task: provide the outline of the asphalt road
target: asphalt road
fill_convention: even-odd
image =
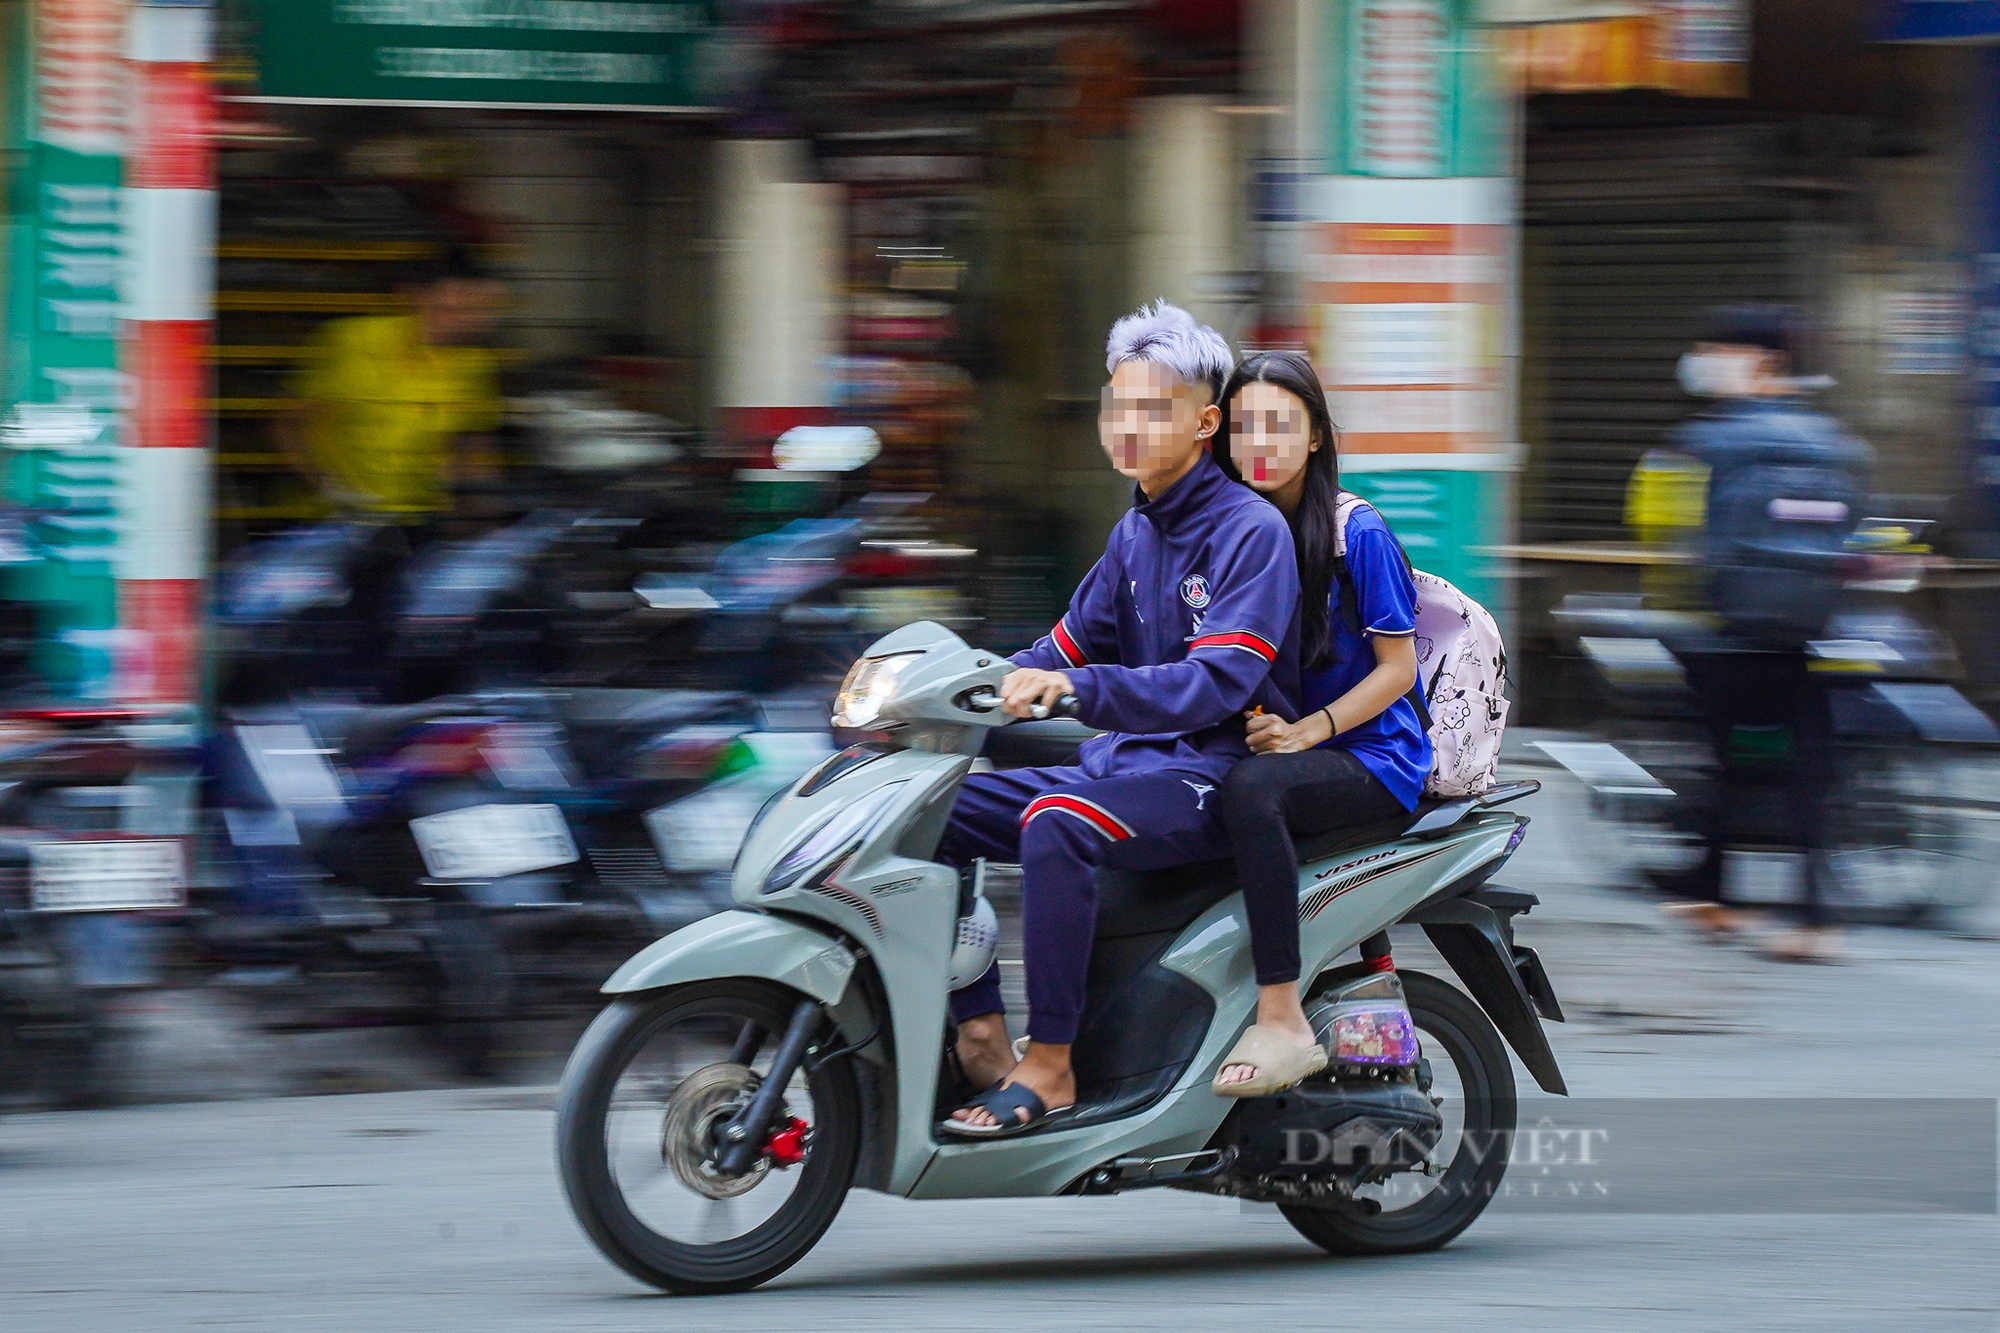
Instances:
[[[1299,1238],[1275,1212],[1167,1192],[1088,1200],[914,1203],[857,1192],[814,1255],[760,1293],[698,1302],[662,1297],[630,1281],[598,1256],[571,1221],[554,1176],[550,1090],[526,1087],[271,1098],[17,1117],[0,1122],[0,1326],[16,1331],[214,1328],[386,1330],[977,1328],[1410,1327],[1561,1330],[1815,1329],[2000,1329],[2000,1226],[1991,1212],[1896,1213],[1903,1185],[1978,1174],[1977,1146],[1953,1160],[1891,1137],[1869,1152],[1882,1185],[1881,1206],[1811,1214],[1579,1211],[1514,1199],[1439,1254],[1389,1260],[1331,1260]],[[1574,1020],[1552,1032],[1574,1092],[1591,1098],[2000,1096],[2000,945],[1905,931],[1857,932],[1846,966],[1795,968],[1695,942],[1659,925],[1649,903],[1596,887],[1591,844],[1559,789],[1540,799],[1532,847],[1505,878],[1546,897],[1520,935],[1541,948]],[[1413,943],[1398,949],[1406,967],[1424,961]]]

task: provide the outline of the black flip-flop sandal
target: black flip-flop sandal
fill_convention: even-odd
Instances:
[[[947,1118],[941,1126],[946,1132],[963,1137],[978,1138],[999,1138],[1012,1136],[1047,1125],[1051,1121],[1074,1114],[1074,1106],[1049,1110],[1040,1097],[1024,1085],[1011,1084],[992,1088],[969,1101],[961,1109],[979,1108],[988,1111],[999,1123],[992,1126],[974,1126],[960,1120]],[[1017,1119],[1016,1111],[1028,1111],[1027,1120]]]

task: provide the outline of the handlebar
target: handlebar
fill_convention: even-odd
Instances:
[[[1052,708],[1038,703],[1030,707],[1031,720],[1045,720],[1051,717],[1076,718],[1081,703],[1075,695],[1069,694],[1061,697]],[[973,693],[965,698],[965,706],[975,711],[989,712],[1001,707],[1001,696],[990,689],[985,689]]]

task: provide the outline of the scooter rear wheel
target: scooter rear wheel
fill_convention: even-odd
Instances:
[[[1499,1188],[1518,1116],[1513,1072],[1500,1036],[1479,1006],[1451,985],[1421,972],[1399,972],[1425,1058],[1432,1066],[1436,1090],[1445,1096],[1446,1135],[1434,1156],[1444,1165],[1442,1177],[1394,1175],[1381,1187],[1383,1211],[1370,1215],[1358,1209],[1333,1209],[1280,1205],[1281,1214],[1305,1237],[1333,1254],[1382,1255],[1428,1251],[1442,1247],[1473,1223]],[[1397,1190],[1425,1182],[1431,1186],[1412,1201],[1397,1198]]]
[[[730,978],[618,999],[601,1013],[579,1041],[562,1078],[557,1129],[558,1163],[571,1207],[587,1234],[611,1261],[638,1280],[681,1295],[716,1294],[752,1289],[785,1271],[811,1249],[837,1215],[854,1174],[861,1140],[860,1095],[849,1060],[838,1060],[792,1077],[777,1127],[799,1118],[808,1124],[801,1159],[787,1166],[775,1146],[748,1174],[730,1179],[713,1171],[708,1139],[765,1070],[799,996],[773,984]]]

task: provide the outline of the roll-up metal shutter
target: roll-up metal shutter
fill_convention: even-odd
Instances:
[[[1707,308],[1725,302],[1785,300],[1792,286],[1787,238],[1794,208],[1776,181],[1771,132],[1758,126],[1531,133],[1526,146],[1524,193],[1524,305],[1527,360],[1523,377],[1523,430],[1530,447],[1523,492],[1523,536],[1529,540],[1623,540],[1623,492],[1635,461],[1698,405],[1679,389],[1674,370]]]

